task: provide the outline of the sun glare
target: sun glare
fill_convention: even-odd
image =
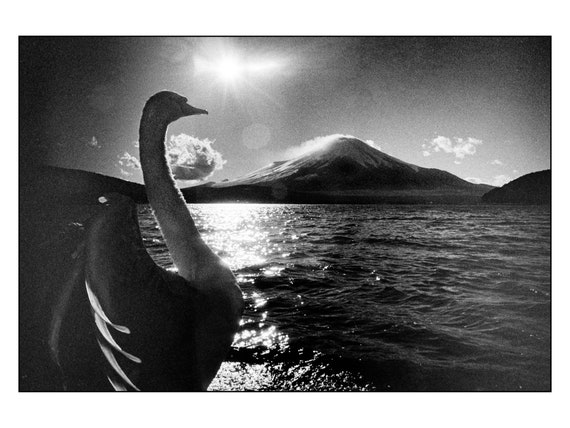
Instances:
[[[216,59],[207,59],[203,57],[198,57],[194,59],[195,73],[200,74],[209,73],[217,77],[221,83],[228,85],[230,84],[234,85],[241,81],[248,81],[265,76],[269,73],[277,69],[280,65],[278,61],[258,58],[241,58],[236,55],[230,55],[226,54]]]
[[[214,64],[214,70],[218,75],[222,81],[227,82],[232,82],[238,79],[243,73],[243,68],[239,61],[235,58],[231,57],[222,58],[218,63]]]

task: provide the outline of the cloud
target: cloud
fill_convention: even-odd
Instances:
[[[166,156],[174,177],[179,180],[201,180],[207,178],[216,170],[222,169],[226,161],[222,159],[221,154],[212,148],[213,142],[207,139],[201,140],[195,137],[184,134],[172,136],[166,144]],[[133,170],[141,168],[139,159],[126,151],[121,155],[117,156],[121,174],[128,176],[132,175]]]
[[[375,150],[381,151],[381,147],[379,143],[375,143],[374,141],[369,139],[370,140],[365,140],[364,142],[371,147],[377,149]]]
[[[124,167],[120,169],[128,168],[133,169],[140,169],[141,167],[139,160],[134,156],[128,153],[129,152],[124,152],[123,156],[122,154],[117,156],[118,160],[118,164],[122,167]]]
[[[494,177],[491,184],[494,186],[502,186],[512,180],[510,176],[503,174],[502,175],[498,175]]]
[[[285,151],[284,158],[287,159],[292,159],[317,151],[322,149],[333,143],[335,141],[341,138],[354,139],[359,139],[351,135],[343,134],[332,134],[327,136],[320,136],[302,143],[300,145],[289,148]],[[364,143],[377,150],[381,151],[380,145],[371,140],[365,140]]]
[[[320,136],[310,140],[304,142],[297,146],[292,147],[287,149],[285,153],[285,159],[292,159],[310,153],[317,151],[324,148],[330,144],[338,138],[343,137],[349,137],[341,134],[333,134],[326,136]]]
[[[510,176],[502,174],[503,175],[498,175],[494,177],[491,181],[491,185],[495,186],[500,187],[509,182],[513,180]],[[484,182],[480,178],[474,177],[466,177],[465,180],[475,184],[483,184]]]
[[[476,145],[482,145],[483,141],[472,137],[462,138],[455,137],[451,139],[444,136],[438,136],[430,141],[422,144],[422,152],[424,156],[428,156],[432,153],[437,152],[442,152],[452,154],[455,156],[455,163],[458,164],[468,155],[474,155],[476,152]]]
[[[479,178],[475,177],[466,177],[465,180],[475,184],[481,184],[482,182],[483,181]]]
[[[212,148],[213,141],[207,139],[201,140],[195,137],[184,134],[181,134],[176,136],[172,136],[167,144],[167,157],[175,179],[184,180],[201,180],[210,176],[214,171],[222,169],[226,161],[222,158],[221,154]]]
[[[100,149],[101,147],[101,146],[95,136],[93,136],[91,140],[87,141],[87,145],[90,147]]]
[[[490,163],[493,165],[498,165],[500,166],[505,164],[501,161],[497,159],[494,160]]]

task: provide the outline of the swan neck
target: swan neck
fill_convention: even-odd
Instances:
[[[191,278],[193,274],[194,266],[188,265],[192,257],[192,248],[188,246],[199,237],[199,233],[191,216],[182,194],[176,184],[167,160],[166,153],[165,140],[168,122],[153,119],[152,115],[143,113],[139,133],[139,142],[140,160],[147,196],[165,239],[171,255],[180,275]]]

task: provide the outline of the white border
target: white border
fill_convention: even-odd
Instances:
[[[106,0],[89,3],[53,1],[29,1],[3,7],[2,30],[2,94],[1,111],[5,155],[1,181],[4,204],[2,223],[11,233],[2,253],[3,268],[11,271],[3,286],[5,292],[2,319],[2,419],[11,426],[120,426],[212,425],[217,426],[267,425],[274,426],[426,426],[443,427],[518,426],[563,426],[568,423],[568,386],[567,303],[569,299],[564,267],[567,262],[566,244],[568,237],[565,168],[568,141],[565,126],[569,117],[568,15],[559,1],[416,1],[392,2],[290,0],[286,2],[248,1],[155,2],[145,1],[122,3]],[[138,395],[17,393],[17,227],[17,190],[14,178],[17,174],[17,35],[61,35],[143,34],[154,35],[179,34],[228,35],[244,34],[273,35],[415,35],[553,35],[553,179],[554,187],[553,222],[553,393],[434,394],[336,393],[286,393],[146,394]]]

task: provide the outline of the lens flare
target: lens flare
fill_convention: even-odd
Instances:
[[[220,82],[227,85],[233,85],[241,81],[249,81],[266,76],[270,73],[280,68],[281,63],[275,59],[255,58],[244,58],[240,57],[235,54],[222,54],[219,58],[194,57],[194,68],[197,75],[208,73],[217,77]]]

